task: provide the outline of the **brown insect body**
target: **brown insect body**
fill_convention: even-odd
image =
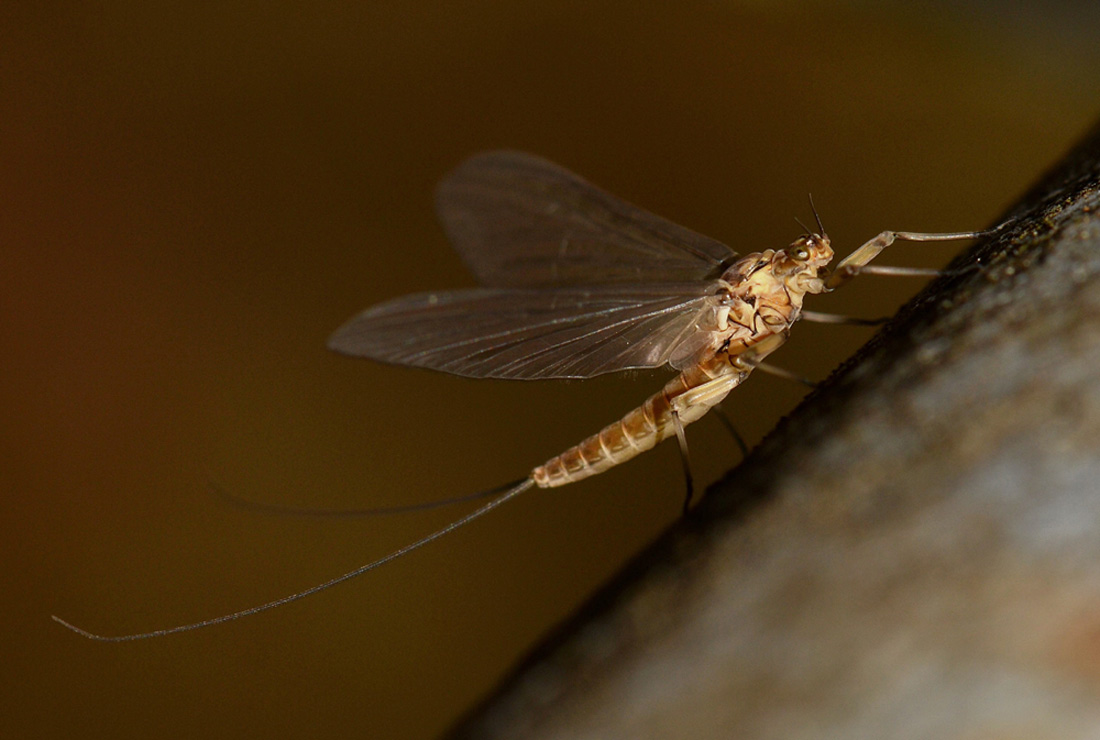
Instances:
[[[530,476],[538,487],[555,487],[575,482],[632,459],[675,433],[674,415],[683,426],[701,418],[736,388],[763,359],[786,341],[791,325],[799,319],[805,294],[826,292],[825,279],[833,253],[826,235],[805,235],[785,250],[771,250],[750,254],[738,260],[721,276],[711,310],[702,314],[710,325],[697,327],[714,338],[698,354],[698,359],[642,404],[617,421],[533,470]]]
[[[444,536],[534,487],[556,487],[586,478],[628,460],[675,434],[686,451],[683,426],[701,418],[787,340],[791,326],[801,318],[828,323],[852,323],[851,319],[802,311],[804,296],[831,291],[861,272],[888,275],[928,275],[920,269],[868,266],[874,258],[897,239],[925,242],[975,238],[992,234],[1008,224],[985,232],[927,233],[883,231],[829,269],[833,251],[825,233],[803,235],[785,249],[761,251],[739,258],[730,248],[613,197],[566,170],[540,158],[516,152],[490,152],[472,157],[442,182],[437,197],[438,210],[454,245],[484,287],[404,296],[366,310],[332,335],[328,346],[342,353],[402,365],[430,368],[468,377],[516,379],[583,378],[621,370],[670,366],[680,373],[647,401],[606,428],[534,469],[526,478],[496,490],[493,500],[417,541],[317,586],[238,612],[175,627],[114,637],[92,633],[54,616],[55,621],[92,640],[125,641],[172,634],[229,621],[287,604],[366,573]],[[765,370],[796,377],[763,365]]]

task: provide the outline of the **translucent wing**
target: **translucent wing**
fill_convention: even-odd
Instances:
[[[526,379],[589,377],[616,370],[657,367],[669,363],[678,365],[710,343],[714,326],[714,284],[699,283],[585,286],[547,290],[480,289],[410,295],[375,306],[349,321],[330,338],[329,347],[339,352],[385,362],[430,368],[468,377]]]
[[[482,285],[494,287],[537,287],[600,283],[678,282],[715,278],[737,255],[728,247],[611,196],[570,172],[541,158],[517,152],[501,151],[476,155],[465,162],[439,184],[436,208],[455,247]]]

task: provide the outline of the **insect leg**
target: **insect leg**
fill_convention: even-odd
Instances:
[[[684,427],[677,412],[674,408],[671,413],[672,421],[678,442],[685,479],[686,489],[686,494],[683,506],[683,514],[686,515],[689,511],[694,490],[693,477],[691,470],[689,452]]]
[[[883,266],[869,265],[860,269],[860,274],[872,274],[882,276],[909,277],[935,277],[943,274],[943,271],[933,268],[904,267],[896,266]]]
[[[875,326],[883,324],[890,320],[888,317],[884,317],[867,319],[843,315],[803,310],[800,315],[803,320],[815,323],[838,324],[869,326]],[[863,272],[867,272],[871,268],[865,268]]]
[[[726,373],[685,391],[672,399],[671,404],[673,414],[685,413],[689,407],[701,404],[712,407],[718,403],[735,387],[743,380],[743,373]],[[694,417],[698,418],[701,414]]]
[[[747,445],[744,439],[737,429],[729,415],[721,405],[718,405],[713,408],[717,413],[717,417],[722,423],[733,438],[739,449],[743,458],[748,456],[749,450]]]
[[[922,242],[934,242],[981,238],[995,234],[1009,224],[1005,222],[992,229],[980,231],[941,233],[929,233],[894,231],[885,231],[861,246],[840,262],[826,281],[826,290],[833,290],[846,282],[856,275],[865,270],[866,266],[884,249],[899,240]],[[880,267],[879,274],[888,274],[882,272]],[[891,274],[902,274],[895,272]]]
[[[784,379],[794,381],[812,388],[816,388],[818,383],[797,374],[791,371],[765,363],[759,361],[755,366],[758,370]]]
[[[702,405],[703,411],[690,414],[689,419],[698,418],[707,410],[716,406],[735,387],[744,379],[745,373],[726,373],[692,388],[671,399],[670,415],[681,453],[687,489],[683,510],[687,514],[693,495],[693,478],[691,473],[687,442],[681,413],[686,414],[694,407]]]

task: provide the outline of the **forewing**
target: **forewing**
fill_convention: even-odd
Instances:
[[[679,282],[716,278],[736,254],[724,245],[611,196],[572,173],[541,158],[517,152],[497,151],[473,156],[441,182],[437,192],[437,210],[456,249],[483,285],[494,287],[536,287],[599,283]]]
[[[353,318],[331,337],[328,347],[339,352],[391,363],[429,368],[469,377],[521,379],[581,378],[624,369],[658,367],[708,341],[714,321],[713,285],[706,283],[595,286],[542,290],[481,289],[410,295],[378,305]]]

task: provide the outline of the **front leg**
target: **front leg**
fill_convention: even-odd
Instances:
[[[1008,221],[988,230],[981,231],[943,233],[929,233],[884,231],[857,249],[839,263],[829,276],[825,283],[826,291],[832,291],[858,274],[881,252],[897,240],[924,242],[948,241],[980,238],[990,236],[998,232],[1008,225]],[[895,270],[893,274],[917,274],[909,269],[899,273]],[[887,271],[877,271],[881,274],[892,274]]]

